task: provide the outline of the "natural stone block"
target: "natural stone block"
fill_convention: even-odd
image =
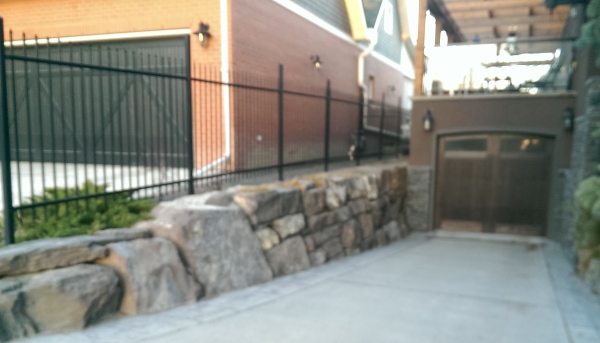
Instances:
[[[337,216],[335,212],[325,212],[319,214],[307,217],[307,221],[308,227],[312,232],[317,231],[325,227],[333,224],[337,222]]]
[[[157,218],[156,223],[163,223],[152,228],[155,236],[167,238],[176,243],[197,279],[205,288],[206,295],[210,297],[226,292],[247,287],[266,282],[272,279],[272,273],[264,257],[260,240],[253,232],[245,214],[237,207],[194,206],[188,205],[182,206],[167,203],[163,205],[164,209]]]
[[[231,195],[224,191],[211,191],[205,193],[193,195],[189,195],[177,198],[173,202],[180,205],[194,205],[198,206],[205,205],[224,206],[225,207],[231,205],[233,202]]]
[[[363,177],[355,177],[349,180],[348,189],[348,198],[352,200],[361,198],[365,198],[369,196],[369,191],[366,179]]]
[[[311,237],[314,242],[315,246],[318,247],[320,246],[327,241],[335,237],[340,237],[340,236],[342,232],[342,225],[340,224],[336,224],[326,228],[323,230],[312,235]]]
[[[373,248],[377,245],[377,241],[375,235],[373,234],[372,236],[366,237],[361,241],[360,246],[361,250],[364,251],[369,250]]]
[[[327,196],[327,204],[331,210],[343,205],[346,203],[348,195],[349,181],[348,179],[336,176],[332,176],[326,180],[327,187],[329,192]],[[330,200],[332,205],[330,207]]]
[[[383,214],[382,210],[377,207],[372,207],[372,209],[371,213],[373,225],[375,229],[379,228],[382,226],[383,218]]]
[[[147,235],[147,230],[140,229],[131,231],[131,233],[125,233],[121,230],[112,230],[101,233],[95,236],[77,236],[61,238],[52,238],[36,240],[13,245],[0,249],[0,276],[17,275],[42,271],[51,269],[55,269],[92,261],[106,256],[108,253],[104,245],[114,242]]]
[[[274,190],[279,194],[279,200],[281,204],[281,211],[279,217],[287,216],[295,214],[304,212],[303,199],[302,192],[298,189],[293,187],[289,188],[278,187]]]
[[[402,237],[400,229],[397,222],[396,221],[392,221],[385,226],[381,229],[386,232],[387,238],[390,242],[392,242],[398,240]]]
[[[304,241],[301,237],[298,236],[285,240],[281,244],[266,252],[268,262],[272,269],[275,276],[281,276],[296,273],[310,268],[310,261],[307,254]]]
[[[81,329],[117,311],[120,303],[122,291],[118,277],[114,270],[108,267],[90,264],[83,264],[55,270],[46,271],[38,274],[0,279],[0,341],[23,338],[39,333],[53,333]]]
[[[382,230],[384,229],[380,229],[376,231],[375,232],[375,239],[378,246],[384,246],[388,244],[388,239],[386,231]]]
[[[303,214],[295,214],[278,219],[272,222],[272,226],[274,230],[278,233],[282,240],[286,238],[286,237],[294,235],[300,232],[306,226],[304,216]]]
[[[374,229],[373,216],[370,214],[363,214],[358,217],[359,223],[359,225],[362,231],[362,236],[364,237],[368,237],[373,235]]]
[[[317,188],[317,186],[315,182],[307,180],[305,180],[299,179],[301,180],[296,180],[295,182],[300,190],[303,192],[307,192],[316,188]]]
[[[367,190],[367,198],[371,200],[377,199],[379,195],[379,191],[378,188],[376,175],[372,174],[367,174],[369,175],[364,176],[364,178]]]
[[[324,264],[327,260],[327,254],[323,249],[319,249],[309,254],[309,259],[311,263],[311,266],[319,266]]]
[[[180,305],[198,300],[202,294],[202,288],[187,271],[180,258],[176,246],[171,242],[162,238],[153,238],[149,239],[140,239],[129,242],[120,242],[107,245],[109,252],[108,257],[98,260],[97,263],[114,268],[124,281],[124,293],[120,309],[122,313],[130,315],[152,313],[166,310]]]
[[[323,212],[326,208],[326,198],[327,190],[322,188],[318,188],[309,190],[303,194],[303,200],[305,215],[310,216]]]
[[[337,223],[341,223],[350,220],[353,216],[352,212],[348,206],[344,206],[339,208],[334,211],[335,215],[335,220]]]
[[[282,209],[282,204],[279,192],[272,190],[271,191],[257,192],[240,192],[234,194],[233,199],[238,206],[244,211],[254,226],[257,225],[270,222],[275,219],[281,217]]]
[[[355,200],[351,201],[348,202],[348,206],[350,209],[353,215],[356,216],[363,213],[369,212],[371,209],[371,204],[369,200],[365,198]]]
[[[314,251],[316,247],[313,238],[309,236],[310,237],[305,237],[304,240],[307,252],[309,252],[309,253]]]
[[[334,190],[328,188],[327,190],[326,188],[326,205],[327,209],[331,210],[331,211],[336,209],[344,205],[343,201],[339,199]]]
[[[260,240],[262,245],[263,250],[269,250],[280,243],[280,238],[278,234],[273,230],[267,227],[259,229],[255,231],[255,233]]]
[[[330,260],[338,256],[336,255],[343,254],[343,246],[342,246],[340,238],[334,238],[329,240],[322,245],[322,249],[327,253],[327,256]]]
[[[124,229],[109,229],[101,230],[94,233],[96,234],[94,235],[110,239],[106,242],[127,241],[138,239],[148,238],[152,237],[152,231],[148,228],[126,228]]]
[[[351,248],[355,246],[360,240],[360,232],[358,227],[359,225],[357,220],[351,220],[343,225],[341,237],[341,241],[344,248]]]
[[[345,249],[344,250],[344,254],[347,256],[352,256],[357,255],[361,253],[361,250],[358,248],[347,248]]]
[[[408,181],[409,181],[406,205],[406,213],[409,226],[416,231],[427,231],[431,229],[429,225],[430,215],[431,211],[430,206],[432,183],[432,172],[430,167],[410,167],[408,171]]]

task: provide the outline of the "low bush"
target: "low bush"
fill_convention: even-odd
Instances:
[[[83,200],[77,200],[36,208],[18,211],[15,215],[16,232],[15,237],[17,242],[50,237],[61,237],[84,234],[91,234],[99,230],[110,228],[127,228],[141,220],[151,219],[150,212],[155,205],[152,201],[145,199],[132,199],[132,192],[122,192],[105,196],[93,197]],[[69,188],[49,188],[45,190],[44,195],[37,195],[27,200],[25,204],[69,198],[84,195],[102,194],[106,191],[107,185],[97,185],[90,181],[86,181],[81,187]]]
[[[600,176],[593,176],[581,182],[575,195],[580,211],[579,219],[575,231],[574,237],[577,251],[579,255],[579,271],[584,273],[592,258],[600,258]]]

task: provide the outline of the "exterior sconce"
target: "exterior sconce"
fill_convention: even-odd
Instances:
[[[434,119],[430,110],[428,109],[426,113],[423,117],[423,129],[428,132],[431,131],[432,131],[433,127]]]
[[[564,110],[563,115],[563,122],[565,131],[573,131],[574,127],[574,123],[575,117],[574,110],[570,107],[568,107]]]
[[[203,47],[207,47],[209,42],[210,37],[212,36],[210,32],[209,33],[210,26],[201,22],[199,25],[199,29],[193,33],[197,35],[200,42]]]
[[[315,68],[319,69],[321,67],[322,63],[319,56],[317,55],[313,55],[315,56],[311,56],[311,60],[315,67]]]

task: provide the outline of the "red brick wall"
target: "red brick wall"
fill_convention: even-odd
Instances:
[[[326,80],[330,78],[334,95],[342,93],[358,101],[359,90],[357,82],[358,56],[362,50],[354,44],[337,37],[271,0],[231,0],[232,61],[233,69],[251,71],[254,76],[249,82],[261,83],[273,88],[277,87],[277,73],[280,62],[284,65],[284,86],[286,90],[302,91],[325,95]],[[235,130],[237,139],[235,145],[238,152],[238,161],[243,165],[253,165],[257,151],[273,149],[277,141],[276,131],[267,132],[277,128],[277,99],[275,94],[257,92],[253,96],[263,104],[260,108],[248,108],[247,103],[253,99],[247,90],[233,94]],[[320,99],[311,99],[287,94],[284,98],[285,120],[284,130],[286,153],[286,161],[318,158],[323,156],[325,101]],[[351,137],[356,131],[359,107],[335,102],[332,106],[332,120],[331,155],[343,156],[350,145]],[[367,57],[365,64],[366,80],[373,74],[376,84],[376,98],[380,99],[382,91],[393,85],[397,91],[387,94],[388,103],[397,104],[402,91],[403,77],[400,72],[374,57]],[[321,69],[316,69],[310,59],[311,55],[319,55],[323,63]],[[262,143],[254,140],[259,134],[263,137]]]

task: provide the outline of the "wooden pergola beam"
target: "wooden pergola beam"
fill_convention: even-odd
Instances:
[[[445,3],[447,9],[451,12],[467,11],[490,10],[506,8],[535,7],[542,4],[542,0],[487,0],[489,1],[479,0],[467,1],[463,0],[455,1],[450,1],[446,0]]]
[[[461,29],[465,29],[471,27],[498,26],[519,25],[527,26],[531,24],[550,23],[559,23],[564,25],[568,15],[531,15],[529,16],[498,17],[481,19],[465,19],[457,21],[457,22]]]

